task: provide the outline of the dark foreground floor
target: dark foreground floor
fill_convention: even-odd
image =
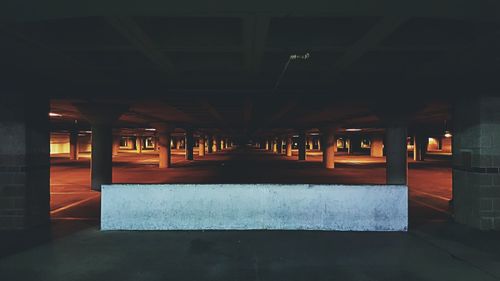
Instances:
[[[64,228],[81,229],[66,236],[44,241],[0,260],[0,280],[219,280],[389,280],[462,280],[466,281],[499,280],[500,272],[499,240],[497,233],[481,233],[452,224],[428,226],[426,228],[405,233],[276,231],[213,231],[119,232],[100,232],[97,226],[81,222],[60,221],[52,224],[52,231],[62,234]]]
[[[99,193],[88,192],[88,159],[73,163],[56,159],[52,168],[52,222],[50,226],[26,232],[0,232],[0,280],[265,280],[500,280],[500,235],[496,232],[481,232],[453,223],[447,205],[450,189],[450,174],[448,163],[441,161],[429,161],[423,164],[411,163],[409,175],[410,195],[410,231],[405,233],[284,231],[229,231],[99,232]],[[305,182],[382,183],[385,171],[382,159],[376,160],[362,156],[352,157],[338,156],[338,168],[334,172],[321,169],[320,156],[311,156],[307,162],[300,163],[283,157],[265,153],[255,154],[233,152],[213,155],[192,163],[182,160],[182,155],[173,156],[176,167],[166,172],[156,169],[154,155],[132,155],[124,154],[115,160],[114,179],[120,182],[231,182],[239,179],[245,182],[295,182],[301,179]],[[241,167],[251,167],[242,171]]]

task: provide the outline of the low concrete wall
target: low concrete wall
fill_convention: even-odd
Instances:
[[[359,186],[351,185],[283,185],[259,184],[204,184],[122,185],[102,185],[101,210],[101,230],[231,230],[263,229],[286,230],[329,230],[352,231],[406,231],[408,223],[408,194],[406,186],[368,185]]]

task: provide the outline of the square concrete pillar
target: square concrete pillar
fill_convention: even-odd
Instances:
[[[207,135],[206,143],[207,149],[207,153],[212,153],[213,151],[213,138],[209,135]]]
[[[400,125],[391,125],[386,128],[386,172],[387,184],[402,185],[407,185],[408,180],[407,178],[408,174],[407,153],[407,130],[406,126]]]
[[[370,152],[370,156],[373,157],[383,157],[383,146],[384,148],[383,140],[383,136],[381,135],[374,135],[371,137]]]
[[[0,105],[0,133],[2,137],[2,144],[0,148],[0,229],[24,229],[47,223],[49,222],[50,196],[50,162],[49,103],[48,99],[40,97],[25,97],[18,94],[11,96],[2,95]],[[44,95],[39,92],[39,96]]]
[[[453,155],[453,196],[454,216],[456,221],[483,230],[495,229],[500,231],[500,109],[500,98],[494,97],[483,97],[472,99],[458,99],[454,105],[453,114],[453,143],[452,147]]]
[[[199,156],[204,156],[205,154],[205,140],[204,136],[200,135],[199,140],[198,139],[199,147],[198,145],[199,153],[198,151]]]
[[[70,151],[69,156],[70,160],[78,160],[79,156],[79,152],[78,145],[79,147],[78,140],[78,133],[79,133],[77,129],[72,129],[71,131],[70,129],[69,140]]]
[[[188,160],[193,160],[194,158],[193,150],[194,144],[194,139],[192,130],[186,130],[185,137],[185,159]]]
[[[334,133],[335,133],[335,128],[324,128],[326,129],[322,129],[322,139],[323,145],[322,143],[323,153],[323,166],[328,169],[333,169],[335,166],[334,162],[336,141]]]
[[[298,145],[298,160],[306,160],[306,136],[305,132],[301,132],[300,134],[299,132]]]

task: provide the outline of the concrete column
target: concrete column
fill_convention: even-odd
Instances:
[[[323,166],[328,169],[332,169],[334,168],[335,146],[336,142],[334,133],[336,129],[332,128],[327,128],[323,130]]]
[[[277,141],[278,140],[274,139],[272,141],[272,149],[273,153],[277,153],[278,151]]]
[[[44,93],[40,92],[33,96],[25,97],[19,93],[15,95],[7,95],[3,93],[0,104],[0,135],[2,135],[2,145],[0,145],[0,230],[7,230],[26,229],[40,225],[49,223],[50,195],[50,141],[49,102],[48,98],[43,98]]]
[[[207,135],[207,151],[208,153],[212,153],[213,151],[213,138],[209,135]]]
[[[171,153],[172,143],[171,132],[173,131],[174,127],[166,123],[153,123],[152,126],[157,130],[158,134],[158,140],[157,145],[159,149],[159,168],[171,168]]]
[[[269,140],[266,140],[265,145],[265,149],[268,150],[269,150],[270,146]]]
[[[181,140],[179,138],[175,137],[176,150],[177,149],[178,151],[181,147]]]
[[[212,149],[213,147],[213,152],[217,152],[219,149],[220,145],[219,138],[216,136],[214,136],[213,139],[213,144]]]
[[[454,217],[456,221],[481,230],[500,230],[500,105],[500,97],[477,97],[467,99],[459,97],[453,106],[452,156],[453,166],[452,175]]]
[[[310,150],[314,149],[313,148],[313,142],[311,137],[308,137],[307,140],[307,148]]]
[[[305,132],[301,132],[299,133],[298,144],[298,160],[306,160],[306,136]]]
[[[127,137],[127,147],[128,149],[132,149],[134,148],[134,144],[136,142],[132,139],[134,138],[128,137]]]
[[[119,151],[120,145],[120,135],[114,135],[113,138],[112,150],[112,154],[113,156],[117,156]]]
[[[387,184],[403,185],[407,185],[407,171],[408,167],[407,162],[407,128],[402,125],[391,125],[386,128],[386,172]]]
[[[278,154],[282,154],[283,149],[282,148],[283,142],[281,138],[278,138],[277,141],[277,152]]]
[[[153,149],[154,151],[158,151],[159,149],[158,143],[159,141],[157,136],[156,135],[152,137],[153,143]]]
[[[127,106],[121,106],[112,104],[92,103],[75,104],[75,105],[83,116],[91,123],[92,133],[91,169],[91,190],[101,191],[101,184],[108,184],[112,183],[112,144],[113,140],[112,131],[112,124],[119,118],[121,114],[127,110]]]
[[[322,150],[321,139],[318,139],[317,143],[318,149],[318,150]]]
[[[292,137],[290,136],[289,135],[286,139],[286,156],[291,157],[292,155]]]
[[[69,140],[70,146],[70,153],[69,158],[72,160],[77,160],[79,156],[78,141],[78,130],[76,129],[72,129],[70,132]]]
[[[159,168],[170,168],[171,166],[171,154],[170,137],[170,132],[166,131],[162,132],[159,132]]]
[[[351,154],[351,142],[350,138],[346,138],[345,143],[347,149],[347,153],[348,155]]]
[[[199,156],[205,156],[205,140],[204,136],[200,135],[199,140]]]
[[[414,144],[413,157],[415,161],[424,161],[428,143],[428,138],[423,136],[422,134],[415,134],[414,137]]]
[[[193,133],[191,129],[186,129],[185,138],[185,159],[188,160],[192,160],[194,159],[193,155],[193,151],[194,143]]]
[[[136,138],[136,151],[139,155],[140,154],[142,153],[143,143],[143,137],[139,135]]]
[[[371,138],[371,142],[370,153],[371,157],[383,157],[383,136],[379,135],[373,135]]]
[[[102,184],[107,184],[112,183],[112,143],[113,139],[112,132],[112,126],[108,123],[96,123],[92,125],[92,139],[91,182],[91,188],[100,192]]]

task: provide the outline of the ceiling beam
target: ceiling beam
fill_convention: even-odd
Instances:
[[[401,24],[408,19],[405,17],[384,17],[359,40],[353,45],[336,61],[328,75],[330,77],[337,77],[341,72],[346,70],[361,58],[365,54],[369,51],[377,47],[380,43],[397,29]]]
[[[165,55],[156,45],[153,41],[134,20],[128,17],[108,17],[107,20],[121,35],[128,39],[131,44],[138,50],[142,52],[150,61],[170,76],[174,75],[174,66],[170,58]]]
[[[269,28],[270,20],[270,16],[257,15],[252,16],[248,16],[243,18],[243,31],[242,31],[244,50],[244,58],[245,68],[248,72],[253,73],[258,73],[260,69],[261,62],[265,51]]]
[[[243,115],[244,122],[247,126],[249,124],[252,118],[253,105],[253,101],[250,97],[246,97],[244,102]]]
[[[210,104],[207,99],[202,99],[201,98],[200,103],[203,109],[207,110],[217,121],[224,125],[227,125],[227,122],[223,116],[219,113],[217,109]]]
[[[282,118],[289,112],[295,108],[298,104],[298,98],[296,97],[292,97],[274,114],[271,116],[269,120],[271,123],[274,122],[278,121]]]

